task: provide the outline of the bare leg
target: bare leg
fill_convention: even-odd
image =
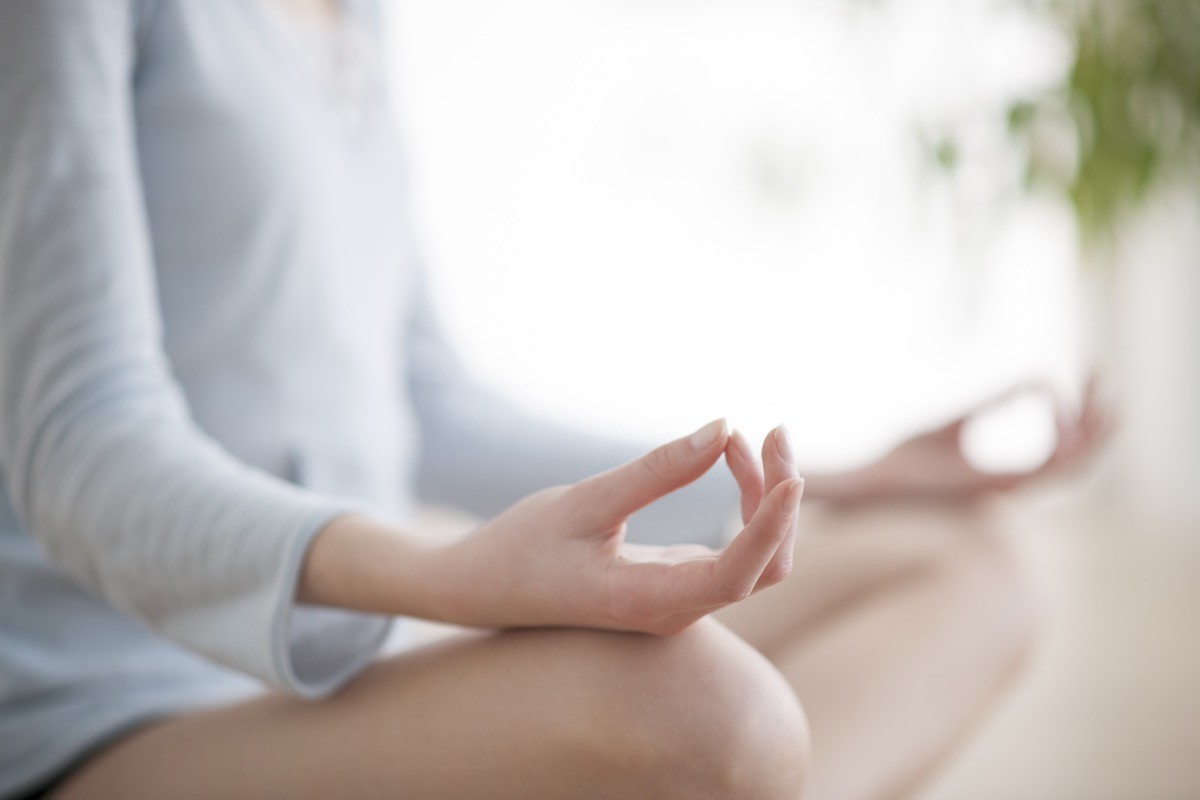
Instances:
[[[63,786],[56,798],[302,798],[673,798],[798,798],[806,762],[807,735],[801,711],[784,679],[762,656],[714,621],[705,620],[679,636],[665,638],[589,631],[545,630],[462,637],[377,663],[338,696],[315,703],[274,695],[223,709],[191,715],[138,732],[96,757]]]
[[[767,654],[789,680],[805,705],[813,735],[813,759],[805,798],[842,800],[903,796],[943,760],[1004,687],[1028,652],[1036,625],[1036,599],[1028,573],[999,525],[997,516],[988,507],[890,506],[865,511],[811,514],[804,524],[821,532],[799,542],[791,579],[717,615],[729,626]]]

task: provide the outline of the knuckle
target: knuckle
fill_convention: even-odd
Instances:
[[[793,565],[792,559],[788,558],[780,561],[776,566],[774,571],[775,571],[776,582],[782,581],[790,575]]]
[[[662,446],[645,455],[641,462],[644,470],[653,478],[657,480],[665,480],[670,478],[676,470],[677,459],[670,446]]]
[[[751,595],[753,587],[743,582],[730,582],[723,587],[720,596],[721,601],[727,604],[731,604],[741,602]]]
[[[782,581],[790,574],[792,566],[791,559],[786,560],[778,560],[771,563],[764,572],[760,579],[760,582],[767,585],[773,585]]]

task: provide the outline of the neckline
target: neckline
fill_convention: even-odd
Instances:
[[[352,0],[338,0],[340,11],[337,22],[326,24],[306,15],[292,14],[276,0],[258,0],[249,4],[258,7],[257,14],[270,48],[284,81],[292,86],[303,103],[317,116],[322,118],[343,137],[353,137],[364,125],[371,112],[371,60],[371,44],[360,5]]]

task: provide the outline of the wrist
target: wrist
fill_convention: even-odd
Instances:
[[[381,614],[446,620],[449,612],[445,602],[445,581],[443,576],[447,545],[409,534],[391,525],[362,515],[347,514],[333,519],[312,539],[301,572],[296,600],[306,603]]]

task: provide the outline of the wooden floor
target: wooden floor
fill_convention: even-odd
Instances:
[[[1040,658],[1032,667],[1018,691],[943,775],[920,797],[924,800],[1192,800],[1200,798],[1200,525],[1140,522],[1120,513],[1056,511],[1034,514],[1028,534],[1045,559],[1048,594],[1055,612]]]

